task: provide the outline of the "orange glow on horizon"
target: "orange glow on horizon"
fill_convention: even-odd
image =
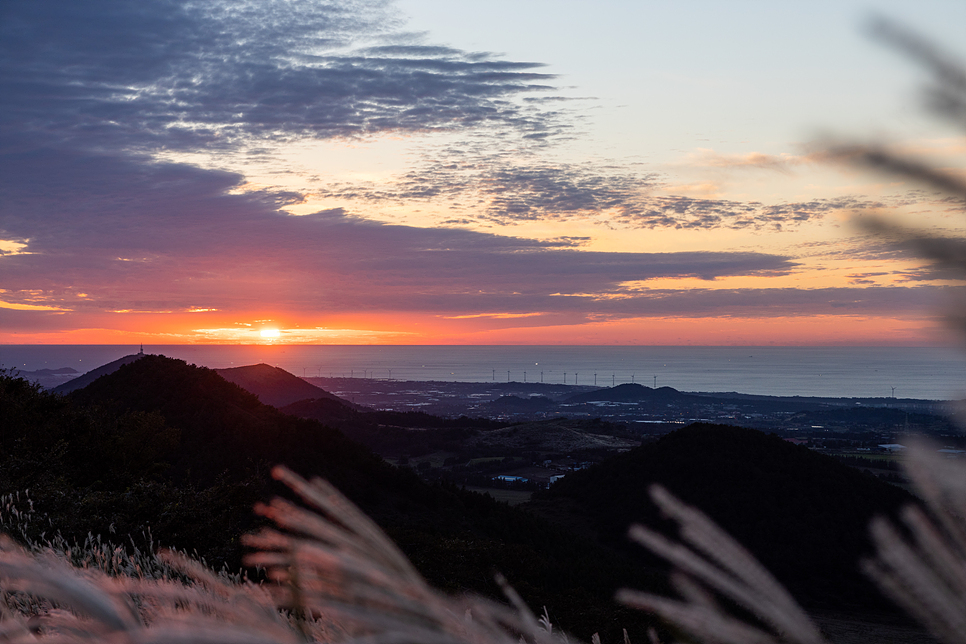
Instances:
[[[322,325],[307,321],[298,324],[295,314],[281,324],[261,328],[255,321],[280,318],[257,313],[246,317],[254,322],[228,322],[241,316],[213,312],[160,315],[135,313],[92,316],[82,328],[59,330],[0,330],[0,344],[213,344],[458,345],[616,345],[780,346],[877,345],[937,346],[955,344],[955,336],[933,318],[895,318],[852,316],[817,316],[754,318],[718,317],[696,318],[645,318],[571,322],[556,316],[535,316],[524,318],[502,318],[431,316],[417,314],[331,317]],[[203,325],[198,324],[200,316],[208,318]]]

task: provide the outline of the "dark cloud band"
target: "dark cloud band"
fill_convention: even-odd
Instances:
[[[572,239],[540,241],[453,229],[428,229],[376,223],[335,210],[297,218],[278,210],[278,203],[294,197],[264,193],[228,194],[242,182],[241,176],[183,165],[145,163],[143,159],[105,155],[84,155],[49,149],[0,156],[8,179],[0,188],[0,230],[5,238],[26,240],[25,252],[1,257],[7,291],[57,293],[69,299],[69,285],[82,284],[92,297],[72,305],[129,308],[128,299],[147,309],[169,309],[202,304],[217,306],[248,306],[257,301],[274,301],[279,307],[405,307],[418,300],[449,311],[464,305],[467,297],[477,298],[476,307],[493,294],[546,302],[555,294],[608,293],[626,282],[673,277],[712,279],[726,276],[788,273],[796,265],[787,257],[751,252],[607,253],[576,250]],[[76,186],[87,186],[83,201],[76,200]]]
[[[308,134],[317,137],[348,137],[388,131],[422,131],[491,123],[543,136],[557,127],[535,106],[513,101],[515,97],[546,88],[552,77],[540,71],[540,64],[501,60],[491,55],[423,45],[399,33],[386,2],[226,2],[194,3],[172,0],[144,0],[140,2],[51,0],[43,2],[8,2],[0,6],[0,120],[6,130],[103,149],[191,149],[199,146],[224,147],[255,137],[284,138]],[[357,43],[382,40],[405,40],[388,46],[358,47]]]
[[[7,174],[0,195],[0,230],[5,238],[24,240],[27,252],[0,256],[5,301],[52,304],[75,310],[183,310],[199,306],[243,310],[259,307],[320,313],[344,311],[392,311],[442,315],[539,313],[543,321],[667,316],[871,315],[915,310],[950,290],[929,286],[915,288],[773,289],[646,289],[648,279],[693,277],[708,280],[730,276],[787,274],[797,268],[791,257],[755,252],[610,253],[576,250],[571,239],[540,241],[455,229],[429,229],[377,223],[334,210],[297,218],[278,210],[278,203],[293,196],[263,193],[229,194],[243,180],[237,175],[176,164],[153,164],[123,156],[66,154],[58,150],[32,151],[0,157]],[[75,186],[87,186],[83,201],[76,200]]]

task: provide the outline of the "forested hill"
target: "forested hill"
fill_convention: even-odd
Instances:
[[[617,641],[624,626],[644,637],[645,618],[637,612],[617,608],[611,597],[621,585],[647,586],[653,576],[627,556],[566,533],[549,523],[479,495],[444,486],[429,486],[408,470],[391,467],[362,446],[318,422],[287,416],[209,370],[158,356],[145,356],[67,397],[43,392],[22,379],[0,376],[0,490],[30,490],[36,509],[50,516],[36,529],[84,539],[88,531],[123,542],[150,526],[156,543],[197,551],[213,563],[239,561],[238,536],[252,527],[251,504],[274,493],[268,475],[271,464],[285,463],[305,476],[326,476],[385,528],[433,585],[455,592],[473,591],[500,598],[492,573],[500,570],[536,611],[546,604],[555,623],[587,640],[595,630]]]
[[[179,430],[179,443],[165,455],[168,478],[208,485],[223,474],[234,480],[264,473],[277,462],[299,471],[323,476],[350,494],[375,486],[406,489],[399,480],[399,474],[363,447],[349,440],[340,432],[317,423],[294,418],[260,402],[256,396],[225,380],[213,370],[188,365],[182,361],[150,355],[132,363],[72,394],[73,400],[86,405],[96,404],[122,411],[159,412],[168,426]]]
[[[566,399],[566,403],[577,403],[597,401],[628,402],[635,402],[651,404],[698,404],[707,403],[706,399],[694,394],[684,393],[670,387],[651,388],[639,384],[625,383],[611,388],[605,388],[594,391],[582,393],[571,396]]]
[[[224,379],[238,385],[257,396],[261,402],[278,408],[307,399],[325,399],[352,409],[359,408],[352,403],[311,384],[300,378],[282,369],[262,363],[254,365],[219,369],[214,370]]]
[[[834,459],[758,431],[731,426],[694,424],[586,470],[570,474],[549,490],[536,496],[531,508],[565,523],[592,529],[602,542],[619,546],[628,543],[626,535],[630,524],[663,525],[668,534],[676,534],[651,504],[648,489],[657,482],[689,504],[697,506],[753,552],[802,602],[826,608],[884,608],[888,606],[858,570],[859,558],[871,552],[867,530],[870,519],[877,514],[893,514],[899,506],[914,501],[907,492],[843,465]]]
[[[144,356],[143,352],[125,356],[109,363],[101,366],[59,385],[53,389],[53,393],[66,394],[82,388],[91,383],[98,378],[112,373],[122,366],[138,360]]]

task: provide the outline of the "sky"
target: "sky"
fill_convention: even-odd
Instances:
[[[963,234],[963,203],[906,180],[832,161],[830,144],[880,143],[958,173],[966,166],[964,131],[930,113],[923,98],[932,81],[927,70],[870,35],[875,20],[885,18],[963,59],[966,4],[957,2],[631,2],[624,0],[389,0],[351,1],[16,0],[0,3],[0,344],[338,343],[345,344],[932,345],[949,342],[941,314],[963,291],[962,284],[856,224],[870,213],[945,234]]]

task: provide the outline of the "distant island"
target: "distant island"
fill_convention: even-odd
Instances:
[[[76,378],[79,372],[71,367],[61,367],[63,368],[52,369],[44,368],[36,370],[28,370],[16,369],[10,370],[14,375],[21,377],[38,384],[45,389],[52,389],[68,381]]]

